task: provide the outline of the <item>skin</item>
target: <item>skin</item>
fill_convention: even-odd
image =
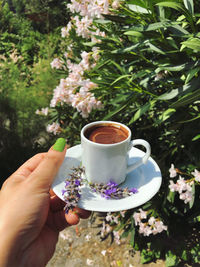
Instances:
[[[63,152],[55,151],[51,148],[47,153],[37,154],[26,162],[14,173],[5,181],[0,192],[0,267],[35,266],[40,267],[45,266],[53,255],[58,238],[59,231],[70,225],[67,220],[68,219],[63,210],[64,204],[50,189],[55,176],[64,158],[66,151],[66,147]],[[76,212],[69,215],[74,217],[74,224],[78,223],[79,217]],[[84,218],[89,217],[90,213],[81,209]]]

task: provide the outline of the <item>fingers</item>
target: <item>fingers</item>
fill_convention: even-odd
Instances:
[[[66,151],[65,141],[63,138],[59,138],[55,144],[46,154],[44,158],[33,172],[28,176],[29,182],[30,182],[38,188],[39,188],[44,191],[49,190],[53,182],[54,178],[58,171],[64,159]],[[61,143],[61,145],[58,144]]]
[[[52,197],[52,193],[49,194],[51,194],[50,203],[50,208],[52,212],[56,212],[62,210],[65,206],[67,204],[58,197],[54,194]],[[81,219],[86,219],[90,217],[91,213],[91,211],[86,210],[76,207],[74,208],[73,209],[73,213],[78,215]],[[67,218],[69,216],[66,216],[66,220]]]
[[[67,226],[79,224],[80,218],[83,219],[88,219],[92,212],[76,207],[72,210],[69,210],[67,214],[66,212],[65,214],[64,207],[66,203],[59,198],[51,191],[50,193],[51,197],[50,199],[50,203],[51,217],[52,215],[51,222],[51,226],[59,231],[60,231],[67,227]],[[53,220],[53,225],[52,223]]]
[[[61,210],[54,213],[52,212],[49,212],[47,220],[47,224],[50,228],[56,232],[62,231],[63,230],[67,227],[70,226],[68,222],[67,222],[65,218],[65,214],[64,210]]]
[[[44,158],[46,154],[47,153],[41,153],[37,154],[28,160],[20,167],[13,173],[11,177],[17,176],[21,176],[25,178],[29,176],[37,167]]]
[[[86,219],[90,217],[91,213],[91,211],[86,210],[76,207],[72,210],[75,212],[76,212],[81,219]]]
[[[59,198],[55,195],[53,196],[51,196],[50,201],[50,208],[52,212],[56,212],[62,210],[63,210],[64,206],[65,208],[66,203]]]

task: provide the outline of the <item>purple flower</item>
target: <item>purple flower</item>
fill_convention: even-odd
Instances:
[[[71,183],[69,181],[65,181],[65,186],[67,186]]]
[[[111,188],[104,191],[105,194],[110,196],[111,194],[116,192],[118,190],[115,188]]]
[[[80,181],[81,180],[76,179],[75,181],[75,185],[79,186],[81,184]]]
[[[79,199],[81,196],[77,191],[76,195]]]
[[[62,194],[63,196],[66,192],[66,190],[64,189],[62,189]]]
[[[101,197],[108,199],[112,198],[110,196],[103,193],[102,192]]]
[[[118,185],[118,184],[112,181],[111,181],[106,185],[112,187],[117,187]]]
[[[134,194],[138,192],[137,188],[133,188],[129,189],[129,191],[130,192],[134,193]]]

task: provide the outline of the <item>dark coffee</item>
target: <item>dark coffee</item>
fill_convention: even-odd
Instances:
[[[96,143],[105,144],[111,144],[118,143],[126,139],[127,139],[129,133],[128,132],[126,129],[119,125],[95,125],[86,130],[85,133],[86,138]]]

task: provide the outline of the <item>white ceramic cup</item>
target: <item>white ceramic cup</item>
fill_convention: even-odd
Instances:
[[[150,144],[146,141],[142,139],[136,139],[131,141],[131,131],[128,127],[123,124],[117,122],[109,121],[97,121],[88,124],[82,128],[81,133],[82,160],[82,165],[85,169],[85,174],[86,178],[89,182],[96,183],[103,183],[107,184],[108,182],[112,181],[118,184],[122,183],[125,179],[127,174],[141,165],[146,163],[151,153],[151,149]],[[102,126],[113,126],[118,128],[122,127],[127,133],[128,137],[124,140],[120,142],[112,144],[102,144],[91,141],[85,136],[86,131],[93,127],[96,127],[97,125]],[[127,166],[128,158],[128,153],[131,148],[137,145],[141,145],[145,147],[146,151],[145,155],[137,161],[131,165]]]

